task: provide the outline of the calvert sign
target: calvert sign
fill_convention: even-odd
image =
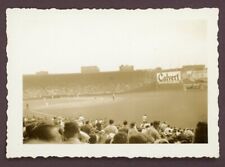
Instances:
[[[157,82],[160,84],[173,84],[180,83],[181,81],[181,72],[179,71],[175,71],[171,72],[163,72],[157,73]]]

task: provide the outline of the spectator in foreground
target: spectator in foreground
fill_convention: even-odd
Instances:
[[[104,130],[106,134],[110,134],[111,133],[115,134],[118,133],[118,129],[117,128],[114,124],[114,120],[109,120],[109,124]]]
[[[118,132],[113,138],[112,143],[115,144],[124,144],[128,142],[128,140],[127,133],[123,132]]]
[[[89,122],[90,121],[86,121],[85,123],[86,124],[81,127],[81,131],[85,132],[86,134],[90,135],[92,131],[92,128]]]
[[[142,116],[142,123],[141,123],[140,127],[142,130],[147,123],[148,123],[147,120],[148,119],[146,114]]]
[[[134,135],[137,135],[139,133],[136,127],[136,123],[132,122],[130,125],[130,127],[128,133],[128,138],[129,138]]]
[[[97,132],[102,130],[102,123],[101,122],[96,120],[95,127],[96,125],[96,130]]]
[[[93,134],[91,134],[89,139],[89,143],[92,144],[96,144],[98,140],[97,135]]]
[[[195,132],[194,143],[208,143],[208,130],[207,123],[203,122],[198,122]]]
[[[101,132],[100,130],[97,134],[98,138],[98,143],[103,144],[106,142],[107,138],[108,135],[104,132],[104,130],[102,130]]]
[[[64,134],[65,142],[63,143],[74,144],[81,144],[81,142],[79,138],[80,136],[80,132],[78,124],[75,122],[67,122],[66,124],[65,122],[64,129]]]
[[[127,124],[129,123],[126,121],[125,122],[124,120],[123,125],[119,130],[119,132],[123,132],[127,134],[128,134],[128,130],[129,131]]]
[[[24,127],[23,134],[24,142],[26,143],[28,140],[33,139],[33,133],[32,133],[34,128],[35,128],[36,125],[35,124],[31,124],[29,125]]]
[[[144,134],[140,133],[138,133],[138,134],[130,136],[129,141],[130,144],[140,144],[147,143],[148,142],[147,138]]]
[[[142,130],[142,132],[147,138],[149,143],[153,143],[157,140],[161,138],[161,137],[157,129],[158,129],[159,125],[159,122],[158,121],[154,121],[151,126],[147,128]]]
[[[190,129],[185,129],[183,133],[183,134],[186,138],[186,139],[189,143],[193,143],[194,136],[194,132]]]
[[[62,141],[62,136],[60,135],[58,127],[53,125],[43,124],[41,124],[36,127],[34,127],[32,131],[30,133],[30,139],[25,143],[34,144],[42,144],[47,143],[45,144],[57,143],[61,143]]]
[[[82,131],[81,130],[78,136],[79,139],[81,143],[89,143],[90,136],[86,133]]]
[[[154,142],[156,144],[168,144],[170,142],[166,139],[159,139]]]

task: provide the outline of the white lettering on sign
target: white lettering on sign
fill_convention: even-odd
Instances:
[[[173,84],[180,83],[181,81],[181,75],[180,71],[175,71],[171,72],[165,72],[157,73],[157,82],[160,84]]]

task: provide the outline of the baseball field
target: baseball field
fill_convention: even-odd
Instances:
[[[164,91],[159,91],[139,92],[123,94],[109,95],[94,96],[66,97],[46,99],[38,99],[28,100],[24,101],[24,106],[29,105],[29,114],[47,116],[45,117],[60,116],[70,118],[74,118],[82,116],[90,120],[99,119],[114,119],[116,124],[121,123],[125,120],[135,122],[141,122],[143,115],[147,115],[149,121],[159,120],[160,121],[165,121],[172,126],[183,128],[195,128],[198,121],[207,121],[208,104],[207,101],[207,90],[190,90],[186,91],[182,90],[162,90]],[[24,108],[24,114],[26,109]]]

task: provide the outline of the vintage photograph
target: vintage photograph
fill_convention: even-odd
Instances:
[[[217,100],[218,92],[217,81],[218,77],[217,60],[218,56],[217,49],[217,25],[218,9],[184,9],[176,10],[170,9],[124,10],[98,10],[94,9],[72,10],[62,10],[52,9],[48,10],[32,9],[7,9],[7,33],[8,41],[7,52],[9,60],[8,66],[9,80],[8,87],[12,86],[16,91],[9,94],[9,98],[17,97],[12,104],[9,99],[9,106],[17,103],[13,110],[8,109],[8,125],[18,129],[14,135],[19,136],[15,142],[25,149],[24,153],[17,153],[13,155],[34,155],[87,156],[91,155],[84,151],[77,153],[67,151],[73,148],[95,148],[95,153],[99,148],[99,152],[96,156],[111,156],[124,155],[135,147],[138,151],[134,155],[149,157],[153,156],[157,149],[165,147],[165,153],[159,152],[154,155],[189,156],[204,156],[209,148],[213,151],[207,156],[218,156],[218,107]],[[114,148],[110,154],[100,151],[109,147],[118,147],[118,154]],[[201,149],[193,149],[193,153],[186,153],[179,155],[182,148],[186,151],[196,147]],[[54,151],[53,146],[58,146],[52,155],[49,150],[41,154],[40,148]],[[13,141],[13,134],[8,128],[8,141]],[[180,150],[175,153],[169,153],[170,147],[176,150],[176,146]],[[20,113],[11,118],[14,112]],[[132,157],[131,153],[127,153],[127,157]],[[153,147],[153,154],[148,151]],[[127,148],[120,153],[120,148]],[[7,151],[12,152],[12,146]],[[140,150],[147,153],[142,154]]]

